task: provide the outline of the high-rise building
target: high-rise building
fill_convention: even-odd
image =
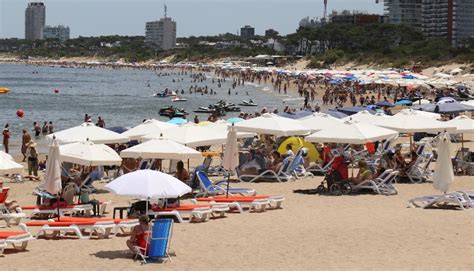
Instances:
[[[45,7],[44,3],[40,2],[32,2],[28,4],[28,5],[25,11],[25,39],[30,40],[39,40],[43,39],[43,32],[45,25]]]
[[[170,18],[166,16],[158,21],[147,22],[146,25],[145,42],[148,46],[162,50],[168,50],[176,47],[176,22]]]
[[[57,26],[48,26],[48,25],[44,27],[43,33],[44,39],[58,39],[62,42],[69,39],[70,37],[70,30],[68,26],[59,25]]]
[[[409,26],[421,31],[422,25],[422,0],[384,0],[385,12],[388,17],[388,22],[392,24],[399,24]]]
[[[422,30],[425,36],[431,38],[446,38],[452,45],[456,46],[463,40],[474,36],[474,1],[470,0],[423,0],[422,13]]]
[[[250,39],[254,37],[255,35],[255,28],[254,28],[249,25],[246,25],[240,29],[240,37],[244,39]]]
[[[386,22],[387,18],[388,17],[376,14],[369,14],[357,11],[352,12],[348,10],[343,10],[342,12],[332,11],[329,17],[329,22],[337,24],[345,24],[364,25],[382,23]]]
[[[275,37],[279,35],[279,32],[273,29],[269,29],[265,31],[265,37]]]

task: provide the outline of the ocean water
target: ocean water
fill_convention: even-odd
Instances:
[[[179,70],[160,71],[173,74],[169,76],[158,76],[154,71],[132,70],[118,70],[50,67],[19,64],[0,64],[0,87],[10,88],[11,92],[7,94],[0,94],[0,124],[3,130],[4,124],[9,123],[12,136],[10,142],[10,153],[20,153],[21,129],[32,130],[34,121],[40,122],[41,127],[44,121],[52,121],[55,131],[61,130],[82,124],[85,112],[92,116],[94,123],[100,115],[105,121],[107,127],[117,126],[132,127],[142,122],[146,118],[155,118],[166,121],[166,117],[159,116],[158,112],[161,107],[171,105],[185,109],[189,114],[188,119],[192,120],[195,115],[192,111],[197,109],[201,106],[207,106],[222,99],[236,104],[244,100],[252,99],[260,107],[241,107],[242,111],[253,113],[261,110],[264,106],[270,109],[277,108],[281,111],[285,105],[295,106],[299,107],[302,102],[297,100],[291,101],[291,96],[285,96],[269,90],[273,88],[264,85],[250,84],[239,86],[228,96],[228,90],[231,86],[231,80],[226,80],[219,89],[216,81],[212,83],[212,72],[206,81],[192,84],[190,75],[179,75]],[[154,93],[160,92],[166,88],[177,90],[184,89],[186,102],[173,103],[170,98],[161,98],[153,97]],[[216,91],[216,95],[189,94],[189,89],[191,85],[205,86]],[[37,139],[40,145],[40,152],[46,150],[46,143],[43,137]],[[19,109],[23,109],[25,113],[24,118],[18,118],[15,112]],[[207,114],[197,114],[200,120],[207,120]],[[239,114],[230,112],[223,118],[229,118]],[[56,95],[55,89],[60,90]]]

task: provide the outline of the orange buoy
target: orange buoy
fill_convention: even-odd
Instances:
[[[24,111],[21,109],[20,109],[16,111],[16,115],[20,118],[23,118],[24,116]]]

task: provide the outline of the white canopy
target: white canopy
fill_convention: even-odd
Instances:
[[[462,101],[461,104],[472,106],[474,106],[474,100],[470,100],[466,101]]]
[[[89,140],[98,144],[103,144],[124,143],[129,141],[128,137],[106,129],[96,126],[92,123],[83,123],[81,125],[60,131],[53,134],[47,135],[46,138],[51,142],[54,136],[55,136],[59,143],[64,143],[81,142]]]
[[[447,122],[443,122],[435,120],[431,118],[424,117],[420,115],[414,114],[411,112],[401,112],[397,114],[390,118],[385,118],[381,121],[377,121],[373,124],[383,127],[395,130],[401,133],[431,132],[440,132],[445,131],[452,132],[456,130],[456,129],[453,125],[449,125]]]
[[[200,126],[192,124],[187,124],[177,127],[168,129],[164,131],[160,134],[153,134],[144,136],[143,139],[147,140],[152,139],[158,139],[162,137],[166,139],[169,139],[189,147],[194,147],[212,145],[224,144],[226,140],[227,134],[217,129],[213,129],[211,125],[207,126]]]
[[[15,162],[12,157],[8,154],[2,151],[0,151],[0,174],[4,175],[5,174],[21,174],[23,170],[23,166],[20,164]]]
[[[153,139],[145,142],[124,150],[119,155],[124,158],[130,158],[157,159],[171,159],[175,160],[196,159],[202,158],[201,153],[191,148],[185,146],[174,141],[160,138],[162,139]]]
[[[453,126],[456,127],[456,133],[474,133],[474,120],[464,115],[461,115],[447,122],[448,124]]]
[[[283,136],[304,135],[308,133],[310,129],[303,126],[299,121],[279,116],[275,114],[270,113],[266,113],[262,115],[262,116],[243,121],[235,124],[236,131],[241,132],[251,132],[261,134],[266,134],[278,136]]]
[[[312,115],[302,118],[298,120],[305,128],[309,129],[314,132],[317,131],[332,127],[333,126],[341,122],[342,121],[328,114],[324,113],[313,113]]]
[[[158,171],[150,170],[140,170],[131,172],[121,176],[105,186],[106,189],[116,194],[117,195],[149,199],[154,198],[176,198],[191,192],[193,190],[181,181],[172,176]]]
[[[154,119],[149,119],[144,122],[143,123],[136,126],[121,134],[123,136],[129,137],[130,139],[135,140],[140,139],[142,136],[150,134],[159,134],[163,132],[164,130],[175,127],[177,125],[164,122]]]
[[[79,142],[63,145],[59,147],[60,151],[60,157],[61,161],[66,162],[88,166],[113,165],[121,165],[122,160],[118,154],[111,148],[104,144],[95,144],[90,141],[85,141],[83,142]]]
[[[399,112],[400,113],[394,114],[396,115],[406,113],[415,115],[429,118],[434,119],[440,119],[441,117],[441,115],[437,113],[430,112],[418,110],[408,109],[404,109]]]
[[[377,121],[383,121],[384,118],[388,118],[392,117],[381,113],[372,114],[366,110],[363,110],[353,115],[346,117],[342,119],[343,121],[352,120],[358,122],[369,123],[369,124],[373,123]]]
[[[352,121],[346,121],[315,133],[304,138],[309,142],[330,143],[364,144],[370,142],[387,139],[398,135],[396,131],[376,126],[370,124]]]

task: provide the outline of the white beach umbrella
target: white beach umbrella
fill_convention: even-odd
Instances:
[[[91,123],[83,123],[81,125],[60,131],[49,135],[45,137],[51,142],[55,136],[59,143],[64,143],[81,142],[89,140],[98,144],[103,144],[124,143],[129,141],[128,137],[106,129],[98,127]]]
[[[403,114],[411,114],[428,118],[435,119],[440,119],[441,117],[441,115],[437,113],[423,111],[419,110],[407,109],[403,109],[398,113],[394,115]],[[423,104],[427,104],[425,103],[420,103]],[[429,101],[428,102],[429,104]]]
[[[225,121],[219,121],[204,127],[206,127],[213,130],[213,132],[219,133],[225,137],[226,139],[229,131],[232,124],[228,123]],[[237,132],[237,137],[238,139],[245,138],[250,138],[255,136],[256,135],[255,133],[245,132]]]
[[[232,126],[229,131],[228,134],[222,164],[225,170],[232,171],[234,171],[239,165],[239,154],[238,150],[237,133],[235,130],[234,126]],[[227,186],[227,191],[226,195],[228,196],[229,188],[229,184],[230,174],[228,175]]]
[[[195,124],[188,124],[165,130],[162,134],[153,134],[144,136],[143,139],[145,140],[161,138],[169,139],[189,147],[194,147],[212,145],[224,144],[226,140],[226,134],[220,133],[217,131],[212,129],[212,127],[193,125]]]
[[[13,160],[12,156],[7,153],[0,151],[0,173],[1,175],[8,174],[21,174],[24,168],[21,164],[17,163]]]
[[[353,115],[346,117],[341,120],[345,121],[348,120],[352,120],[358,122],[369,123],[369,124],[373,123],[377,121],[383,121],[385,117],[386,118],[392,117],[382,113],[371,114],[368,110],[363,110]]]
[[[250,132],[260,134],[266,134],[278,136],[283,136],[304,135],[308,133],[310,129],[303,126],[299,121],[279,116],[275,114],[270,113],[266,113],[262,115],[262,116],[243,121],[235,124],[235,128],[237,132]]]
[[[128,130],[121,134],[122,135],[128,137],[132,140],[136,140],[141,138],[142,136],[150,134],[159,134],[163,132],[163,131],[167,129],[177,127],[175,126],[177,125],[164,122],[154,119],[149,119],[144,122]]]
[[[456,133],[474,133],[474,120],[464,115],[461,115],[449,121],[447,121],[448,124],[453,126],[456,127]]]
[[[59,146],[56,139],[53,139],[52,144],[49,149],[44,183],[43,182],[42,188],[52,195],[57,195],[62,191],[61,172],[61,168],[60,153]]]
[[[395,130],[401,133],[407,133],[428,132],[426,133],[435,132],[440,132],[444,131],[453,132],[457,129],[452,125],[448,124],[447,122],[443,122],[435,120],[431,118],[424,117],[420,115],[415,114],[409,111],[407,112],[401,112],[389,118],[385,118],[382,120],[374,122],[375,125]]]
[[[61,161],[66,162],[87,166],[115,165],[121,165],[122,160],[118,154],[113,149],[108,146],[104,144],[95,144],[90,141],[82,141],[84,142],[79,142],[63,145],[59,147],[60,151],[60,157]]]
[[[312,115],[302,118],[298,120],[305,128],[309,129],[313,132],[321,130],[332,127],[336,124],[341,123],[341,120],[338,119],[328,114],[324,113],[313,113]]]
[[[329,128],[325,129],[305,137],[306,141],[318,143],[336,143],[359,144],[364,144],[375,141],[387,139],[399,135],[396,131],[361,122],[350,121],[346,121]]]
[[[145,159],[164,159],[177,160],[194,159],[198,159],[202,158],[201,153],[191,148],[185,146],[181,144],[174,141],[161,138],[162,139],[153,139],[121,151],[120,156],[124,158],[132,158],[136,159],[140,158]]]
[[[176,198],[191,192],[192,190],[189,186],[183,183],[183,182],[172,176],[155,170],[139,170],[137,171],[131,172],[121,176],[111,182],[105,186],[106,189],[117,195],[124,196],[142,198],[150,199],[155,198]]]
[[[443,132],[438,148],[438,155],[433,176],[433,184],[434,188],[442,192],[446,193],[448,190],[450,185],[454,179],[454,174],[451,159],[450,152],[450,148],[451,142],[448,132]]]
[[[474,106],[474,100],[467,100],[469,101],[463,101],[459,103],[466,105],[473,106]]]

